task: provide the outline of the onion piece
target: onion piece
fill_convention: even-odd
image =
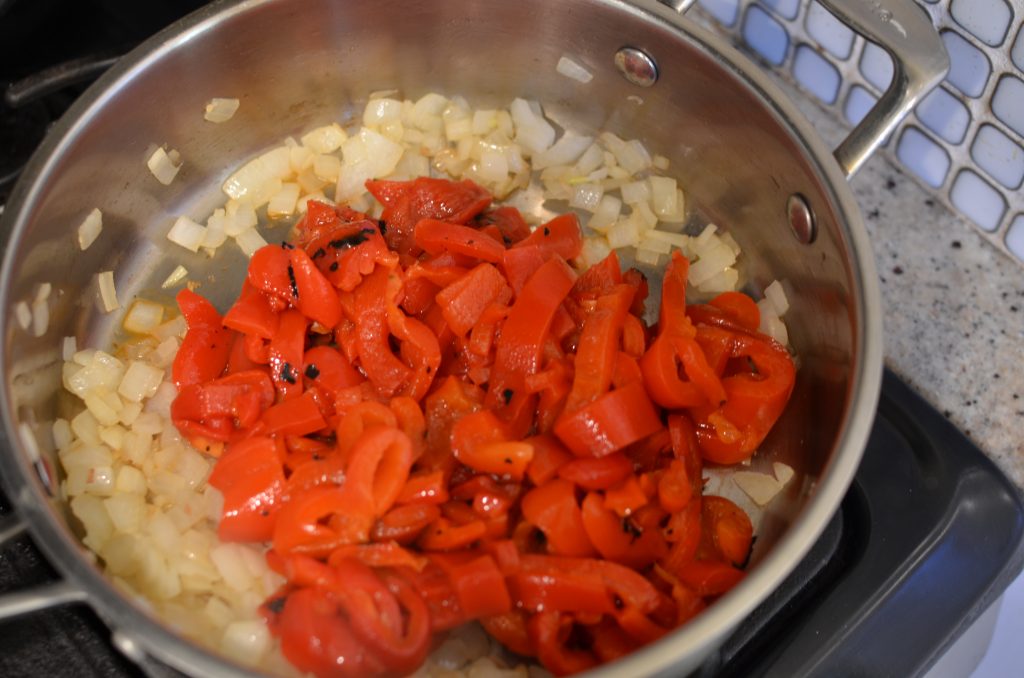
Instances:
[[[122,321],[122,325],[127,331],[139,334],[150,334],[163,322],[164,307],[160,304],[142,299],[138,299],[133,302]]]
[[[562,75],[585,84],[590,82],[593,78],[593,74],[577,62],[567,56],[563,55],[559,60],[556,66],[556,71]]]
[[[78,227],[78,241],[80,249],[84,251],[95,241],[102,231],[102,213],[98,208],[94,208]]]
[[[267,241],[263,238],[255,228],[251,228],[235,237],[235,241],[246,255],[250,257],[259,249],[267,245]]]
[[[175,269],[171,272],[161,285],[162,289],[167,289],[176,285],[186,278],[188,271],[183,265],[177,265]]]
[[[77,339],[73,336],[67,336],[63,338],[62,351],[62,359],[66,362],[71,361],[73,356],[77,351]]]
[[[180,154],[175,150],[165,151],[164,147],[157,147],[147,161],[147,166],[155,178],[164,185],[170,185],[180,169],[182,165]]]
[[[300,192],[300,188],[298,184],[294,183],[284,183],[281,188],[270,200],[267,207],[267,216],[273,219],[289,216],[295,212],[296,205]]]
[[[221,189],[231,198],[238,200],[246,197],[255,204],[262,204],[259,198],[265,196],[268,201],[270,196],[265,194],[275,192],[274,184],[291,173],[290,150],[287,146],[281,146],[267,152],[248,162],[226,179]]]
[[[176,244],[193,252],[198,252],[199,247],[202,245],[206,234],[206,227],[185,216],[180,216],[174,223],[167,235],[167,239]]]
[[[515,126],[516,142],[523,146],[533,155],[543,152],[553,144],[555,136],[555,130],[546,120],[541,113],[535,112],[530,103],[523,99],[517,97],[510,106],[510,112]]]
[[[551,146],[542,152],[536,154],[533,160],[533,170],[542,170],[548,167],[560,165],[568,165],[574,163],[583,155],[593,142],[593,137],[578,135],[568,130]]]
[[[765,288],[764,293],[765,298],[770,302],[776,313],[779,317],[784,316],[790,306],[785,292],[780,282],[775,280]]]
[[[344,130],[336,123],[329,125],[320,127],[310,131],[301,137],[302,146],[306,147],[314,154],[332,153],[338,150],[348,137]]]
[[[770,475],[758,472],[744,471],[738,471],[731,475],[736,485],[759,506],[764,506],[772,501],[782,488],[782,484]]]
[[[240,101],[236,98],[213,98],[205,105],[204,118],[208,121],[214,123],[222,123],[231,119],[237,111],[240,105]]]
[[[618,220],[621,210],[622,202],[619,198],[605,193],[601,199],[593,215],[587,224],[589,228],[601,231],[607,230],[610,227]]]
[[[50,316],[49,308],[46,297],[42,297],[38,295],[31,305],[32,319],[32,335],[35,337],[42,337],[46,332],[48,328]]]
[[[794,477],[795,473],[794,469],[785,463],[779,462],[773,462],[773,471],[779,483],[784,486]]]
[[[98,274],[97,278],[100,295],[104,310],[109,313],[120,308],[120,304],[117,298],[115,286],[114,276],[112,271],[105,271]]]

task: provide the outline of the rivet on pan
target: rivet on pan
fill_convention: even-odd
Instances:
[[[653,58],[641,50],[630,47],[623,47],[616,52],[614,59],[615,64],[620,72],[629,82],[642,87],[649,87],[655,84],[658,78],[658,70],[657,65]]]
[[[799,194],[792,194],[787,201],[787,212],[789,224],[797,240],[803,244],[810,244],[816,239],[816,225],[813,214],[803,196]]]

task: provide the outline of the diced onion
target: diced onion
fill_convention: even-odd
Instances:
[[[593,78],[593,74],[577,62],[567,56],[563,55],[559,60],[556,67],[557,72],[567,77],[578,81],[584,84],[590,82]]]
[[[315,176],[324,183],[333,183],[337,181],[341,172],[341,159],[334,155],[323,154],[315,156],[312,165],[312,171]],[[318,189],[323,185],[322,183],[314,188],[314,190]]]
[[[773,462],[773,471],[778,482],[784,486],[794,477],[795,473],[793,468],[786,464],[781,462]]]
[[[402,112],[402,102],[388,97],[370,99],[365,107],[362,120],[364,125],[379,127],[380,126],[391,122],[400,121]]]
[[[584,183],[576,186],[570,199],[569,204],[571,208],[582,209],[594,213],[600,204],[604,194],[603,187],[597,183]]]
[[[164,378],[164,371],[139,361],[131,361],[119,386],[117,392],[129,401],[138,403],[147,398],[151,398],[156,392]]]
[[[32,313],[29,304],[24,301],[20,301],[15,304],[14,310],[16,319],[19,325],[22,329],[27,331],[32,326]]]
[[[294,183],[285,183],[269,202],[267,208],[268,217],[273,218],[279,218],[288,216],[294,213],[300,192],[299,184]]]
[[[637,247],[635,258],[638,263],[656,267],[660,265],[663,254],[657,251],[652,250],[640,247]]]
[[[314,154],[320,154],[331,153],[339,149],[343,143],[347,138],[345,131],[336,123],[330,125],[319,127],[309,132],[301,137],[302,146],[306,147]]]
[[[67,336],[63,338],[62,351],[62,359],[65,361],[70,361],[72,357],[77,351],[77,342],[75,336]]]
[[[566,165],[576,162],[593,143],[593,137],[578,135],[568,130],[557,142],[542,152],[536,154],[533,160],[533,170],[541,170],[551,166]]]
[[[205,106],[204,117],[207,121],[220,124],[229,120],[235,115],[240,105],[238,98],[212,98]]]
[[[221,189],[230,197],[236,200],[247,198],[255,204],[261,204],[271,197],[265,193],[276,191],[275,184],[291,172],[290,149],[285,145],[267,152],[248,162],[226,179]],[[265,196],[265,200],[260,200]]]
[[[159,304],[142,299],[137,299],[131,305],[122,322],[123,327],[128,331],[140,334],[150,334],[163,322],[164,307]]]
[[[165,151],[164,147],[158,147],[149,158],[147,162],[147,166],[155,178],[161,183],[169,186],[177,174],[181,167],[181,159],[179,153],[175,150]]]
[[[606,193],[601,199],[593,215],[587,224],[590,228],[601,231],[606,229],[614,224],[619,217],[621,211],[622,201],[618,198]]]
[[[732,477],[737,486],[759,506],[764,506],[771,502],[782,488],[782,484],[772,476],[763,473],[747,471],[738,471],[733,473]]]
[[[95,241],[102,231],[102,213],[98,208],[94,208],[87,216],[79,226],[77,231],[79,247],[84,251]]]
[[[516,142],[523,146],[533,155],[539,154],[551,146],[554,142],[555,132],[554,128],[545,120],[543,116],[534,111],[528,101],[518,98],[511,103],[510,112],[515,126]]]
[[[250,257],[259,249],[267,245],[266,241],[254,227],[242,233],[235,237],[236,242],[245,254]]]
[[[221,641],[221,648],[227,656],[236,660],[245,665],[254,666],[259,663],[270,645],[270,633],[266,623],[261,620],[234,621],[225,628]]]
[[[168,240],[193,252],[197,252],[203,242],[206,235],[206,227],[185,216],[180,216],[174,223],[167,235]]]
[[[33,302],[31,307],[32,317],[32,334],[36,337],[42,337],[46,332],[48,328],[50,316],[49,308],[46,297],[37,297]]]
[[[789,303],[783,287],[779,281],[775,280],[765,288],[764,293],[765,298],[769,300],[778,316],[784,316],[789,307]]]
[[[176,285],[186,278],[188,274],[188,270],[182,265],[177,265],[173,271],[168,276],[161,285],[162,289],[167,289]]]
[[[109,313],[120,308],[120,304],[117,298],[113,272],[111,271],[106,271],[98,274],[98,283],[100,295],[104,310]]]

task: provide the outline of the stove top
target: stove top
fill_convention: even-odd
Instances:
[[[908,677],[922,675],[971,622],[988,608],[1024,566],[1024,504],[1017,489],[982,452],[892,373],[886,370],[878,412],[863,461],[841,507],[811,551],[791,575],[690,678],[725,678],[783,676],[891,675]],[[143,675],[113,647],[109,632],[90,609],[80,605],[37,612],[18,620],[0,623],[0,675],[11,677],[45,675],[55,678],[88,676],[123,677]],[[24,536],[0,552],[0,594],[55,579],[56,574]]]

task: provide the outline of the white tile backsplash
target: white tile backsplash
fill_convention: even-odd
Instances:
[[[999,46],[1005,38],[1013,16],[1009,5],[1003,0],[952,0],[950,10],[953,17],[957,23],[983,42],[991,46]]]
[[[958,99],[942,87],[938,87],[926,96],[916,108],[916,113],[919,120],[930,130],[952,144],[959,144],[964,138],[971,120],[970,114],[966,106]]]
[[[1007,75],[1002,77],[997,86],[992,101],[992,108],[994,115],[1019,135],[1024,138],[1024,81],[1017,77],[1011,75]]]
[[[860,62],[860,71],[866,80],[883,92],[888,86],[893,76],[893,66],[891,57],[883,49],[872,43],[866,42]]]
[[[777,65],[782,64],[785,60],[789,44],[788,34],[783,26],[765,10],[756,5],[751,5],[747,10],[743,20],[742,35],[747,42],[757,53],[770,62]]]
[[[855,35],[851,29],[837,19],[817,2],[811,2],[807,11],[806,26],[809,35],[815,39],[820,45],[841,60],[847,59],[852,52]]]
[[[981,95],[991,72],[991,64],[983,52],[955,32],[947,31],[941,35],[949,53],[950,61],[950,69],[946,79],[955,87],[968,96],[976,98]]]
[[[1024,150],[994,126],[986,124],[980,127],[970,149],[972,159],[991,177],[1007,188],[1016,190],[1024,179]]]
[[[930,16],[950,55],[951,69],[941,85],[926,96],[882,144],[884,151],[944,203],[972,223],[987,240],[1024,265],[1024,224],[1019,216],[1024,214],[1024,0],[916,0]],[[893,62],[885,50],[849,30],[827,10],[823,0],[698,0],[706,21],[709,13],[739,44],[761,59],[763,65],[788,77],[835,116],[851,126],[859,123],[889,86],[893,77]],[[871,2],[884,9],[890,0],[851,0],[855,2]]]
[[[827,104],[835,103],[842,79],[836,67],[807,45],[799,45],[796,51],[793,64],[793,75],[802,86]]]
[[[914,127],[906,127],[903,132],[896,147],[897,157],[926,183],[934,188],[940,187],[944,182],[950,168],[951,162],[949,155],[942,146]]]
[[[961,171],[955,180],[950,192],[951,200],[956,207],[984,230],[991,232],[996,230],[1006,210],[1006,204],[1001,194],[975,172],[966,169]]]

